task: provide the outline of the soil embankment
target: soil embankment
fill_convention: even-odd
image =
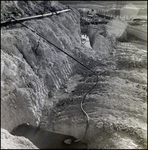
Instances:
[[[136,44],[134,40],[126,42],[121,42],[117,41],[112,37],[107,35],[105,29],[91,32],[93,39],[92,45],[94,45],[94,49],[86,48],[81,42],[80,15],[76,9],[72,9],[70,12],[45,18],[23,22],[65,51],[93,70],[98,72],[99,81],[97,85],[87,96],[83,105],[90,118],[89,125],[86,136],[80,141],[87,144],[87,149],[108,149],[112,148],[119,149],[129,148],[134,149],[141,149],[147,147],[147,66],[147,47],[143,42]],[[2,28],[1,37],[1,96],[1,127],[9,132],[20,124],[29,122],[33,126],[39,126],[45,130],[72,136],[78,139],[83,136],[86,128],[86,119],[80,107],[80,103],[84,95],[96,82],[96,76],[79,64],[27,29],[18,24]],[[22,17],[32,15],[39,14],[44,7],[49,5],[51,2],[37,1],[30,2],[20,1],[2,2],[2,19],[8,19],[9,13],[13,13],[16,18],[18,14]],[[2,148],[13,148],[13,145],[6,146],[7,141],[5,137],[9,134],[3,131],[2,141]],[[68,8],[58,2],[56,5],[58,9],[63,9]],[[18,142],[14,138],[10,137],[14,144]],[[43,13],[49,13],[48,6]],[[77,144],[75,148],[80,148]],[[96,35],[93,37],[93,32]],[[24,145],[28,143],[26,141]]]

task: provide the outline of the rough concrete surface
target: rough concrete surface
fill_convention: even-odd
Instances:
[[[96,87],[87,96],[83,105],[90,118],[89,126],[86,135],[82,141],[87,144],[87,149],[138,149],[147,148],[147,56],[147,45],[139,40],[131,40],[127,42],[118,42],[116,37],[108,34],[106,27],[94,26],[98,31],[92,29],[88,30],[88,34],[90,41],[91,49],[83,45],[81,41],[80,14],[75,8],[69,12],[40,19],[36,19],[22,22],[30,27],[68,53],[93,70],[98,72],[99,81]],[[85,68],[35,34],[19,24],[15,24],[1,28],[1,106],[2,148],[34,148],[28,145],[26,139],[19,141],[13,139],[13,136],[8,133],[20,124],[28,122],[35,127],[39,126],[45,130],[72,136],[78,139],[83,136],[86,128],[86,119],[80,107],[80,103],[84,94],[96,83],[96,76]],[[2,20],[8,20],[10,13],[17,18],[35,15],[49,12],[50,1],[3,1],[1,4],[1,16]],[[68,8],[57,2],[54,4],[58,10]]]

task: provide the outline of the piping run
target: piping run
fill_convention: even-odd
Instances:
[[[37,32],[33,30],[33,29],[22,23],[18,20],[13,17],[11,17],[11,18],[25,27],[33,32],[37,35],[42,38],[47,42],[51,44],[51,45],[55,47],[59,50],[61,51],[68,56],[77,62],[90,71],[95,75],[96,75],[97,79],[95,84],[93,85],[89,91],[85,93],[81,102],[81,109],[85,116],[86,116],[87,120],[86,129],[84,135],[79,139],[74,141],[74,142],[78,142],[82,140],[86,135],[89,124],[89,122],[90,118],[86,112],[83,107],[83,104],[85,100],[87,95],[93,90],[98,83],[98,76],[97,72],[94,71],[88,67],[72,56],[57,46],[48,40],[43,36],[41,35]]]
[[[37,19],[47,17],[57,13],[53,12],[52,12],[50,13],[39,15],[27,17],[17,19],[17,20],[16,22],[16,18],[15,20],[13,19],[14,20],[5,21],[1,22],[1,26],[8,25],[9,24],[18,22],[19,20],[19,22],[26,21],[32,19]],[[69,10],[71,9],[67,9],[63,10],[57,11],[58,14],[65,12],[71,11]],[[11,18],[12,18],[12,17],[11,16]]]

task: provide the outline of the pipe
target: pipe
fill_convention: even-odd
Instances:
[[[51,13],[53,12],[45,14],[42,15],[39,15],[27,17],[22,18],[18,19],[17,18],[17,21],[15,20],[13,20],[5,21],[1,22],[1,26],[10,24],[11,23],[18,23],[16,22],[18,21],[26,21],[27,20],[40,18],[50,16],[54,14],[57,14],[55,12]],[[64,9],[66,10],[57,11],[58,14],[59,13],[61,13],[70,11],[70,9]]]

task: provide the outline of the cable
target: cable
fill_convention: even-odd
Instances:
[[[85,136],[86,135],[89,124],[89,117],[85,110],[83,108],[83,104],[87,95],[91,92],[94,87],[95,89],[96,84],[97,86],[98,80],[98,74],[94,71],[85,65],[75,58],[60,48],[58,47],[54,44],[38,33],[31,28],[17,20],[13,17],[11,15],[12,20],[13,18],[14,20],[22,25],[36,34],[40,37],[42,38],[49,43],[55,47],[59,50],[61,51],[71,58],[77,62],[90,71],[95,75],[96,75],[97,79],[96,83],[95,84],[89,91],[85,93],[81,102],[81,108],[83,112],[86,116],[87,118],[87,122],[86,129],[84,135],[84,136],[79,139],[74,141],[75,142],[81,141]]]
[[[88,93],[89,94],[92,90],[93,89],[94,89],[96,85],[97,85],[99,80],[98,79],[98,75],[96,72],[95,74],[97,78],[97,80],[94,86],[87,92],[85,94],[82,101],[81,102],[81,108],[84,114],[86,115],[87,119],[87,123],[85,132],[83,136],[84,137],[79,138],[81,139],[75,140],[75,142],[79,142],[80,141],[86,136],[87,130],[89,126],[89,122],[90,118],[83,108],[83,104],[85,99]]]

